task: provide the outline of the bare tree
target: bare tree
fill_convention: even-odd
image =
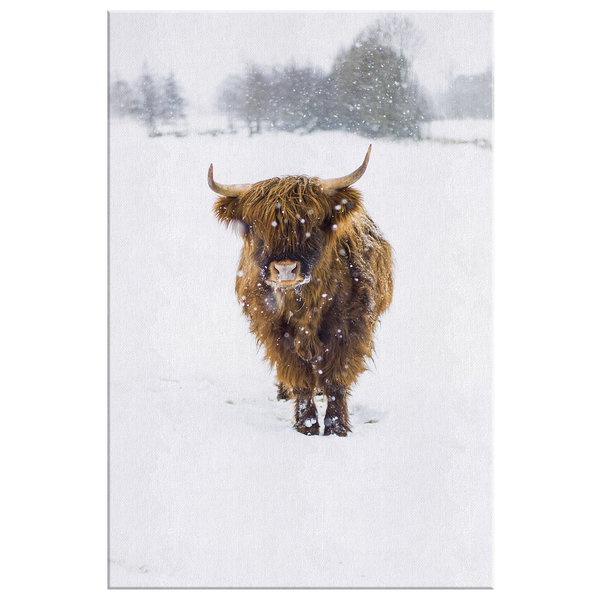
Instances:
[[[145,125],[148,130],[148,134],[152,137],[160,135],[156,128],[157,120],[161,112],[160,97],[157,91],[155,81],[153,76],[150,72],[145,62],[143,72],[138,82],[138,92],[133,111],[141,122]]]
[[[423,34],[418,30],[410,19],[394,14],[383,16],[366,29],[363,36],[374,40],[393,49],[406,60],[412,64],[423,44],[424,40]]]

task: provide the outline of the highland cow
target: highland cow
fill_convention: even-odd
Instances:
[[[346,436],[351,430],[347,402],[350,390],[372,357],[374,331],[380,315],[389,307],[393,293],[392,249],[364,209],[361,193],[351,187],[365,173],[371,150],[370,146],[363,164],[350,175],[335,179],[298,176],[275,178],[252,184],[223,185],[214,182],[212,164],[208,176],[209,187],[220,196],[213,207],[217,220],[227,224],[237,224],[244,238],[235,289],[252,332],[264,347],[267,359],[276,372],[279,388],[279,398],[295,399],[295,430],[307,435],[319,435],[318,413],[314,400],[315,393],[322,393],[327,399],[324,435]]]

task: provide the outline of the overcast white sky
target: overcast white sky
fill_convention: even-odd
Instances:
[[[278,12],[263,11],[249,12],[222,11],[218,12],[110,12],[109,66],[111,77],[117,75],[131,81],[140,75],[144,61],[157,75],[166,75],[173,70],[188,100],[205,108],[211,108],[216,89],[228,75],[242,73],[248,61],[263,65],[283,65],[294,59],[299,66],[314,65],[328,72],[340,48],[349,46],[359,32],[380,17],[394,13],[350,11],[346,12],[296,11]],[[433,93],[443,87],[450,74],[471,74],[483,71],[493,64],[493,12],[403,12],[423,34],[423,42],[414,64],[420,82]]]

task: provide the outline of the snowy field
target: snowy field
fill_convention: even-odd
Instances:
[[[215,179],[224,183],[246,183],[290,173],[338,178],[361,164],[370,140],[333,131],[298,137],[290,134],[200,136],[148,138],[142,128],[130,122],[114,122],[110,131],[110,579],[111,587],[483,587],[492,586],[491,284],[492,152],[474,144],[374,141],[369,168],[356,187],[364,193],[366,208],[392,244],[395,254],[395,294],[391,310],[384,315],[376,338],[376,363],[361,378],[349,400],[353,433],[346,438],[303,436],[292,429],[293,403],[277,401],[274,377],[263,361],[235,299],[233,289],[241,240],[215,220],[210,209],[215,197],[206,184],[208,165],[214,163]]]

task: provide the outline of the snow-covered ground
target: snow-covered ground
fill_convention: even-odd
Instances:
[[[395,298],[378,331],[375,364],[360,380],[349,401],[353,431],[348,437],[306,437],[292,430],[292,403],[277,401],[273,375],[267,370],[232,292],[241,240],[218,224],[211,211],[214,196],[206,184],[208,165],[214,163],[215,179],[224,183],[246,183],[288,173],[336,177],[354,170],[362,162],[370,140],[337,132],[301,136],[279,133],[256,136],[234,135],[148,138],[142,128],[132,122],[114,122],[110,131],[110,580],[111,587],[483,587],[492,585],[491,286],[492,152],[473,144],[445,145],[434,142],[375,141],[368,170],[356,187],[365,195],[365,205],[395,249]]]

